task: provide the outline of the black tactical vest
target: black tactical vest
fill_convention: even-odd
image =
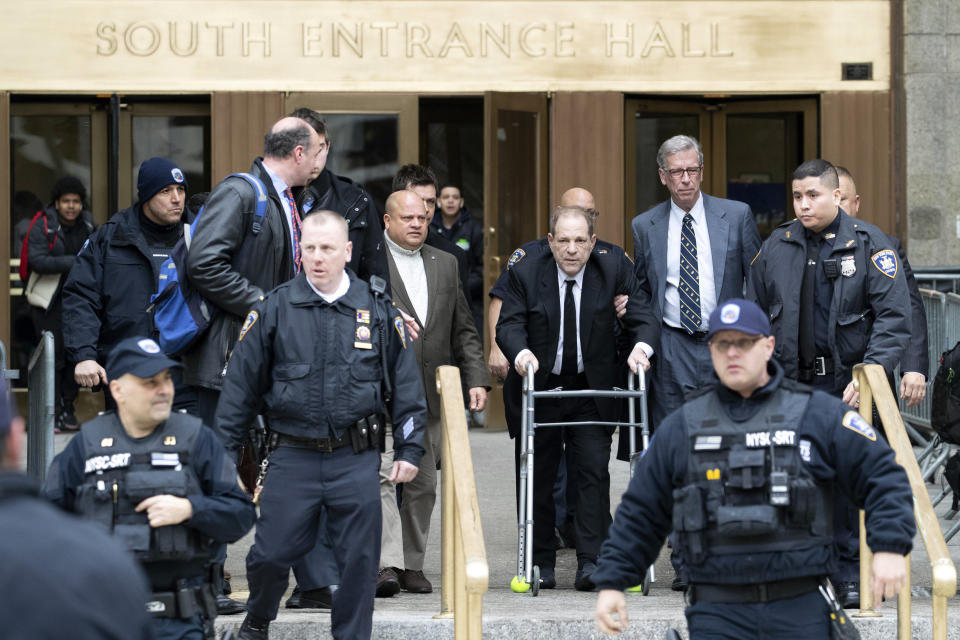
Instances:
[[[183,414],[174,413],[149,436],[138,440],[131,439],[123,429],[116,414],[112,412],[97,417],[83,426],[82,433],[86,455],[84,483],[80,486],[75,503],[77,512],[86,518],[100,523],[126,546],[141,563],[171,562],[186,563],[205,561],[209,556],[209,544],[205,537],[183,524],[151,528],[145,511],[137,513],[134,508],[146,498],[163,494],[185,497],[202,493],[197,477],[190,467],[189,453],[193,448],[201,423],[199,419]]]
[[[691,570],[691,580],[697,581],[697,568],[709,556],[787,551],[832,544],[832,485],[817,483],[803,464],[801,448],[811,446],[799,442],[798,427],[811,396],[808,392],[790,390],[780,387],[752,419],[738,424],[728,416],[714,390],[685,404],[683,410],[689,434],[686,486],[674,490],[673,526],[679,537],[680,551]]]

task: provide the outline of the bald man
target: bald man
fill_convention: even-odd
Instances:
[[[213,425],[228,358],[234,347],[244,319],[265,293],[292,278],[300,269],[300,216],[292,195],[291,187],[302,186],[321,168],[327,143],[302,119],[286,117],[277,122],[265,136],[263,157],[255,159],[249,173],[259,181],[267,197],[263,220],[255,220],[256,203],[260,195],[251,183],[241,177],[229,176],[219,183],[210,194],[194,229],[187,262],[190,283],[218,310],[209,328],[183,356],[185,383],[197,387],[198,412],[205,424]],[[221,597],[217,608],[221,614],[243,612],[243,606]]]
[[[900,397],[907,401],[907,407],[914,407],[926,397],[926,381],[929,369],[929,359],[926,315],[917,283],[900,240],[888,234],[891,245],[896,249],[903,267],[910,295],[911,307],[911,336],[909,344],[901,360],[900,366],[901,372]],[[841,201],[840,206],[850,217],[858,217],[861,201],[854,179],[849,170],[841,166],[836,166],[840,181]]]

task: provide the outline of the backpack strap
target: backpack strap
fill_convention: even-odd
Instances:
[[[228,177],[239,177],[247,181],[254,189],[256,196],[256,204],[254,214],[254,219],[252,225],[252,232],[255,236],[261,230],[268,200],[267,190],[262,181],[251,173],[243,172],[230,174]]]

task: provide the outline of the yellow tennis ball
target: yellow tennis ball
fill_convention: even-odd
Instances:
[[[524,593],[528,592],[530,588],[530,584],[526,582],[525,578],[515,575],[512,579],[510,583],[511,590],[516,593]]]

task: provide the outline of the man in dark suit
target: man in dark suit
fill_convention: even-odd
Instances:
[[[468,391],[469,410],[480,411],[485,407],[487,374],[483,360],[482,345],[461,282],[455,258],[446,252],[424,244],[429,229],[423,201],[414,191],[402,190],[392,193],[386,203],[384,238],[393,299],[397,307],[416,320],[420,328],[419,338],[411,343],[422,377],[428,409],[427,427],[423,441],[425,452],[416,478],[404,486],[401,507],[397,507],[396,484],[390,480],[393,458],[392,447],[388,444],[382,453],[380,481],[383,527],[377,594],[382,597],[392,596],[401,588],[413,593],[431,593],[432,585],[422,572],[431,517],[436,501],[437,468],[440,460],[443,434],[439,395],[436,389],[436,367],[448,364],[459,366]]]
[[[526,260],[514,261],[509,272],[509,283],[495,334],[500,348],[518,373],[525,374],[528,364],[533,366],[535,389],[608,389],[623,382],[613,338],[617,316],[613,298],[620,293],[629,296],[622,323],[633,345],[627,360],[632,370],[649,367],[649,358],[657,344],[659,328],[632,273],[613,251],[594,252],[593,217],[580,207],[558,207],[551,216],[548,238],[551,252]],[[575,587],[580,590],[593,590],[592,575],[598,553],[610,523],[608,464],[613,427],[585,426],[568,430],[567,443],[577,460],[576,471],[578,506],[575,520],[578,566]],[[560,458],[562,440],[558,429],[540,429],[535,435],[533,562],[541,568],[541,588],[553,588],[556,583],[553,539],[554,505],[551,493]],[[537,403],[538,422],[617,421],[621,404],[615,399],[571,398]]]
[[[650,295],[653,313],[663,329],[651,387],[651,417],[654,427],[682,404],[685,395],[714,379],[709,349],[705,339],[709,314],[724,300],[742,296],[750,262],[758,253],[761,241],[751,210],[745,203],[713,197],[702,193],[703,155],[699,142],[690,136],[677,135],[663,142],[657,154],[659,180],[670,192],[670,199],[635,217],[632,223],[635,271],[642,288]]]

